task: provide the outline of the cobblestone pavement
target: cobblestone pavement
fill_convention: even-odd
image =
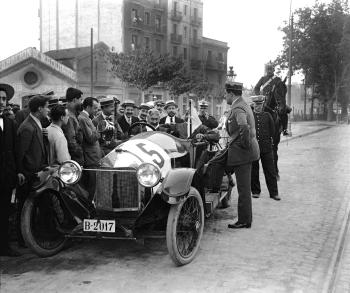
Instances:
[[[350,153],[350,126],[336,126],[280,145],[280,175],[279,188],[282,199],[279,203],[269,199],[266,186],[262,184],[262,198],[253,199],[253,225],[251,229],[228,230],[227,225],[236,213],[237,196],[234,194],[232,205],[229,209],[216,211],[213,217],[207,222],[199,253],[192,263],[183,267],[175,267],[167,254],[165,242],[157,240],[147,241],[144,246],[136,243],[111,241],[89,241],[74,245],[58,255],[47,259],[39,259],[28,251],[18,260],[6,258],[1,259],[2,274],[0,292],[175,292],[282,292],[305,293],[322,292],[330,274],[340,230],[345,216],[349,199]],[[349,281],[350,260],[340,280]]]

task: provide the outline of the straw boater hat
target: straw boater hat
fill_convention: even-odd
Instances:
[[[99,99],[99,100],[101,107],[105,107],[111,105],[115,105],[113,104],[117,101],[112,97],[107,96],[104,96]]]
[[[177,109],[178,106],[175,102],[174,100],[168,100],[165,104],[164,108],[165,110],[170,106],[175,106]]]
[[[124,108],[128,106],[130,106],[136,108],[138,107],[135,105],[135,102],[129,99],[121,103],[121,106]]]
[[[160,106],[164,107],[165,106],[165,102],[161,100],[157,100],[155,101],[154,102],[155,107],[156,106]]]
[[[141,103],[139,107],[139,110],[144,109],[148,110],[147,111],[151,109],[151,105],[150,107],[147,103]]]
[[[8,84],[0,84],[0,89],[1,91],[5,91],[6,93],[7,101],[8,101],[13,97],[14,93],[14,88]]]

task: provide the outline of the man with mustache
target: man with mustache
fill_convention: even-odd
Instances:
[[[125,100],[121,105],[122,108],[124,108],[124,115],[118,119],[118,122],[124,134],[126,134],[132,124],[138,122],[139,120],[139,118],[134,116],[134,109],[137,108],[135,104],[132,100]]]

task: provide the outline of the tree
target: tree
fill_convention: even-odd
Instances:
[[[343,53],[340,49],[342,41],[347,42],[344,38],[345,26],[344,28],[345,21],[348,17],[348,9],[346,1],[340,0],[334,0],[329,4],[316,2],[314,6],[305,8],[299,9],[294,12],[294,20],[292,51],[292,62],[294,70],[302,70],[306,78],[306,84],[316,87],[322,102],[328,105],[327,120],[332,119],[333,114],[333,104],[336,98],[341,97],[339,89],[344,82],[344,71],[350,61],[343,58]],[[289,26],[285,24],[281,29],[284,33],[283,41],[283,50],[281,55],[276,58],[275,63],[285,68],[288,62],[289,36]]]
[[[155,55],[151,50],[142,51],[138,50],[130,54],[124,53],[109,53],[108,58],[110,65],[110,70],[114,77],[118,77],[120,80],[136,87],[142,91],[142,93],[149,88],[161,82],[168,82],[178,76],[184,65],[181,58],[175,58],[168,55]]]

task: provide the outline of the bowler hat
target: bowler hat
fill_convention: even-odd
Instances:
[[[14,88],[8,84],[0,84],[0,90],[5,91],[6,93],[6,97],[8,101],[13,97],[14,93]]]
[[[70,87],[69,87],[66,92],[66,97],[67,101],[71,101],[75,98],[80,98],[83,94],[83,92],[78,89]]]

